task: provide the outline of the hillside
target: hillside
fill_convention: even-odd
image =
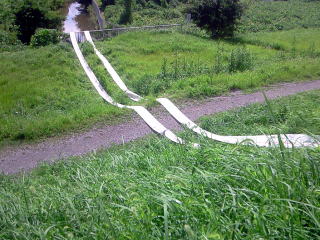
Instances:
[[[294,39],[295,31],[272,33],[261,33],[242,36],[237,42],[223,41],[215,41],[186,33],[175,32],[140,32],[123,34],[113,39],[97,43],[98,48],[107,56],[130,88],[148,98],[152,98],[166,95],[177,98],[214,96],[236,89],[247,90],[282,81],[307,80],[319,78],[320,74],[320,67],[319,51],[318,47],[312,48],[319,40],[320,32],[316,29],[304,30],[294,45],[290,38]],[[1,58],[0,67],[3,71],[0,77],[1,107],[0,141],[34,140],[44,137],[52,136],[73,130],[89,127],[100,121],[113,121],[125,112],[105,104],[94,91],[81,69],[72,48],[67,44],[62,44],[36,49],[28,48],[15,52],[0,53]],[[110,94],[119,102],[128,103],[128,99],[124,95],[115,85],[108,75],[100,62],[94,54],[90,46],[84,44],[82,48],[89,63]]]

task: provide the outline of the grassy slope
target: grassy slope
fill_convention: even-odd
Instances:
[[[270,103],[273,114],[270,114],[270,109],[264,104],[254,104],[248,107],[242,108],[224,113],[220,113],[212,117],[203,117],[200,121],[203,128],[222,135],[238,135],[246,133],[249,134],[276,134],[280,132],[283,133],[303,133],[320,135],[320,123],[319,119],[320,115],[320,90],[308,92],[272,101]]]
[[[158,95],[164,93],[178,97],[188,97],[209,96],[221,93],[235,88],[242,89],[253,88],[277,82],[318,78],[320,74],[319,64],[320,60],[317,50],[311,48],[308,52],[296,45],[294,52],[289,49],[278,50],[252,45],[265,41],[271,44],[278,38],[285,39],[293,35],[291,31],[273,33],[269,40],[264,40],[265,34],[248,35],[258,40],[249,42],[250,37],[245,37],[239,41],[215,41],[197,36],[175,32],[149,32],[127,33],[107,41],[97,43],[98,48],[109,58],[129,86],[137,92],[144,95]],[[240,63],[250,61],[249,66],[243,71],[229,72],[232,51],[236,51]],[[297,41],[304,42],[304,46],[314,46],[314,40],[320,36],[319,30],[315,29],[304,30],[304,38]],[[286,44],[288,48],[293,47],[293,43],[289,40]],[[241,58],[243,52],[250,54]],[[307,38],[311,34],[314,38]],[[216,69],[221,69],[218,73]]]
[[[320,207],[319,191],[320,185],[320,149],[283,150],[236,146],[217,143],[202,139],[203,148],[197,149],[172,144],[163,139],[152,138],[90,156],[39,168],[29,176],[11,177],[0,177],[0,239],[7,239],[129,239],[290,239],[318,239],[320,235],[319,229]],[[259,134],[260,130],[273,132],[280,125],[289,132],[293,125],[320,133],[319,124],[316,129],[314,124],[319,118],[319,90],[273,102],[275,123],[271,119],[266,106],[258,105],[221,114],[205,119],[202,123],[207,129],[229,134]],[[295,117],[295,112],[304,118]],[[248,118],[253,115],[253,120]]]
[[[240,23],[240,27],[239,31],[244,32],[276,31],[281,30],[287,30],[297,28],[305,28],[320,27],[320,17],[319,13],[320,7],[320,1],[301,1],[299,0],[283,1],[265,2],[267,1],[256,1],[248,0],[246,9]]]
[[[299,0],[279,1],[269,2],[254,0],[242,0],[245,6],[245,11],[241,19],[239,29],[240,32],[249,32],[270,31],[287,30],[297,28],[301,28],[320,27],[320,17],[319,13],[320,5],[319,1],[303,1]],[[170,3],[168,8],[163,8],[156,4],[147,4],[143,6],[136,4],[133,5],[133,21],[130,25],[152,25],[170,23],[183,23],[185,19],[185,15],[188,11],[191,4],[186,1],[170,1],[174,4]],[[122,12],[124,8],[122,1],[116,1],[116,5],[108,6],[104,12],[106,21],[114,24],[118,24]]]
[[[72,48],[68,45],[58,45],[35,49],[29,49],[12,53],[1,53],[0,70],[1,68],[0,83],[0,141],[6,139],[16,140],[19,139],[35,139],[45,136],[51,136],[64,131],[72,129],[78,129],[98,121],[103,121],[117,116],[120,112],[117,108],[104,104],[100,97],[96,94],[87,78],[83,72],[73,52]]]

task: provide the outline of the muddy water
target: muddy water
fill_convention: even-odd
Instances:
[[[62,25],[63,25],[63,32],[67,33],[75,31],[79,31],[92,30],[97,29],[97,25],[95,20],[95,16],[90,15],[88,8],[90,6],[89,1],[85,1],[81,0],[83,1],[73,1],[66,3],[62,11],[63,15],[66,16],[66,17]]]

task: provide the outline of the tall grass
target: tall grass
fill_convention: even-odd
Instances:
[[[319,225],[320,211],[319,205],[320,169],[319,149],[281,150],[277,148],[271,149],[227,145],[201,139],[202,147],[198,149],[172,144],[161,138],[152,137],[141,141],[88,156],[54,164],[53,166],[44,166],[27,175],[0,177],[0,239],[199,239],[316,239],[320,237]],[[217,122],[225,123],[218,127],[220,132],[236,129],[239,134],[255,133],[256,126],[254,122],[247,122],[240,127],[229,125],[235,122],[244,123],[248,117],[248,112],[255,112],[262,120],[266,115],[259,109],[267,107],[260,105],[256,105],[248,109],[246,108],[212,117]],[[316,111],[319,119],[318,105],[312,103],[319,91],[311,93],[272,103],[272,108],[287,105],[288,111],[284,118],[291,115],[291,104],[294,102],[292,115],[298,110],[309,122],[309,110]],[[265,128],[273,128],[273,121],[267,121]],[[274,109],[274,119],[279,120],[278,110]],[[308,128],[313,125],[305,124],[306,130],[314,130]],[[296,97],[303,105],[295,104]],[[303,107],[311,103],[308,110]]]

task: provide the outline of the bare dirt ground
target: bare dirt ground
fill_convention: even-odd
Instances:
[[[18,146],[4,147],[0,152],[0,173],[8,174],[12,174],[33,169],[40,163],[45,162],[53,162],[60,159],[64,159],[73,156],[79,156],[115,145],[123,144],[137,139],[152,133],[151,129],[144,123],[145,122],[134,113],[131,118],[127,122],[116,125],[102,126],[96,127],[81,133],[72,134],[58,139],[48,139],[40,143],[34,144],[23,144]],[[257,92],[249,94],[245,94],[240,91],[237,91],[227,96],[215,97],[210,98],[200,101],[189,101],[182,103],[177,102],[177,105],[191,120],[196,121],[200,116],[209,115],[228,110],[233,108],[240,107],[259,102],[264,102],[264,98],[261,92]],[[320,80],[307,82],[289,83],[275,85],[265,90],[266,96],[270,99],[286,96],[309,90],[320,89]],[[166,112],[161,107],[157,107],[151,110],[151,111],[161,123],[171,130],[180,130],[181,126]]]

